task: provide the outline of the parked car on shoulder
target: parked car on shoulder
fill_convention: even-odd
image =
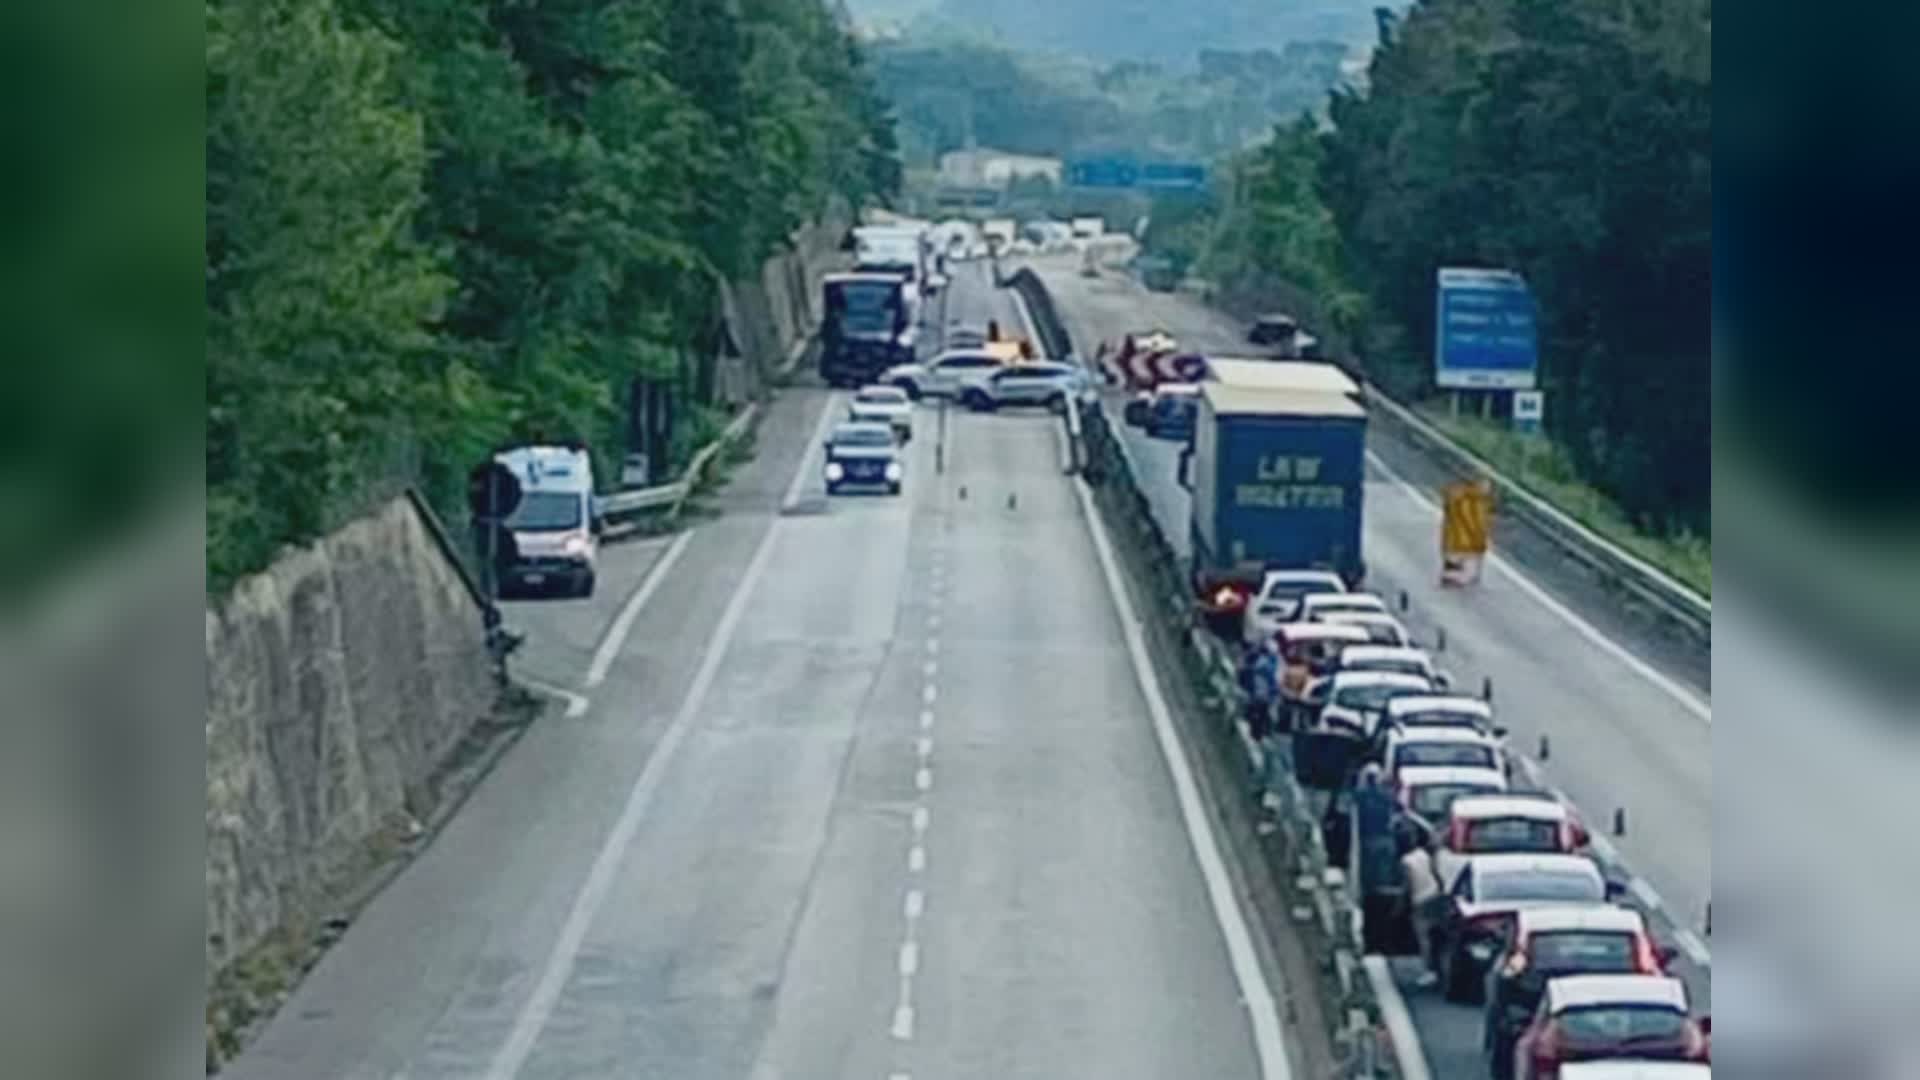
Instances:
[[[1388,703],[1396,697],[1415,695],[1429,695],[1434,691],[1431,682],[1423,677],[1398,673],[1360,671],[1336,673],[1328,680],[1314,728],[1323,731],[1336,731],[1370,742],[1377,734],[1386,714]],[[1314,699],[1309,697],[1309,708]]]
[[[1454,802],[1432,838],[1435,874],[1443,888],[1449,888],[1471,859],[1493,854],[1573,854],[1589,847],[1589,833],[1567,806],[1545,793],[1510,791],[1504,794],[1462,798]]]
[[[1710,1020],[1693,1018],[1684,984],[1666,975],[1574,975],[1550,980],[1530,1024],[1515,1041],[1511,1074],[1518,1080],[1566,1080],[1571,1064],[1585,1061],[1612,1061],[1624,1058],[1706,1064],[1710,1062]]]
[[[1510,779],[1511,773],[1504,748],[1498,739],[1473,728],[1394,726],[1384,728],[1381,764],[1388,777],[1394,777],[1402,769],[1425,767],[1479,768],[1496,770]]]

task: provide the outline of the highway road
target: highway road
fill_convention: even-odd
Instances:
[[[1678,652],[1610,610],[1604,598],[1551,566],[1549,552],[1515,551],[1471,590],[1438,588],[1438,516],[1419,455],[1376,427],[1370,432],[1364,539],[1371,587],[1390,597],[1409,594],[1409,626],[1430,645],[1444,627],[1446,648],[1439,658],[1463,687],[1477,689],[1490,677],[1501,722],[1511,727],[1514,746],[1532,752],[1550,738],[1550,758],[1534,765],[1540,785],[1563,793],[1600,836],[1600,854],[1631,881],[1636,904],[1657,910],[1656,932],[1688,949],[1680,970],[1699,1006],[1711,1004],[1710,957],[1699,931],[1712,888],[1712,750],[1707,658]],[[1244,325],[1190,296],[1152,292],[1114,271],[1094,280],[1079,276],[1077,261],[1042,257],[1029,263],[1048,285],[1081,357],[1090,359],[1100,341],[1115,341],[1126,332],[1164,328],[1188,349],[1244,354]],[[1435,992],[1407,990],[1406,997],[1437,1077],[1482,1076],[1479,1010],[1443,1004]],[[1175,478],[1178,447],[1118,424],[1162,530],[1186,553],[1188,497]],[[1625,810],[1626,835],[1610,835],[1616,810]],[[1111,393],[1108,410],[1117,422],[1122,395]]]
[[[1206,867],[1207,822],[1176,778],[1085,514],[1086,502],[1062,473],[1055,422],[1042,415],[950,415],[945,474],[935,474],[934,411],[921,409],[904,495],[825,497],[820,488],[819,436],[844,407],[839,395],[796,389],[782,394],[760,429],[758,452],[718,499],[724,513],[682,537],[609,547],[598,598],[514,605],[512,620],[534,633],[519,663],[575,703],[535,724],[418,860],[373,901],[227,1075],[242,1080],[635,1077],[711,1078],[1288,1076],[1271,1017],[1242,1003],[1266,1000],[1265,970],[1234,930],[1234,892]],[[1018,325],[1006,299],[972,267],[960,272],[945,316]]]

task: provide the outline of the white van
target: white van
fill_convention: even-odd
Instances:
[[[496,453],[495,460],[513,471],[522,486],[522,499],[506,523],[513,535],[517,556],[502,568],[501,593],[559,590],[576,597],[591,596],[595,586],[598,538],[601,527],[590,456],[583,447],[523,446]]]

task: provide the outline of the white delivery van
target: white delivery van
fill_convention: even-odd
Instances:
[[[515,557],[502,565],[501,593],[558,592],[578,597],[591,596],[595,585],[598,539],[601,528],[590,457],[584,447],[550,446],[520,446],[495,453],[495,460],[513,471],[522,488],[522,500],[506,521],[517,550]]]

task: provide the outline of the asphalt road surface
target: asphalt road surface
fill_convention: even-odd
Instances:
[[[1711,1007],[1710,958],[1700,931],[1711,888],[1712,774],[1710,699],[1703,663],[1642,632],[1534,552],[1512,553],[1505,567],[1490,567],[1477,588],[1441,590],[1437,585],[1439,527],[1434,493],[1420,490],[1418,454],[1375,426],[1371,432],[1364,537],[1370,587],[1391,598],[1409,594],[1409,628],[1431,648],[1444,628],[1446,649],[1437,656],[1463,689],[1475,692],[1491,677],[1496,708],[1516,747],[1532,754],[1548,736],[1551,756],[1535,770],[1539,785],[1562,792],[1601,838],[1600,855],[1631,883],[1636,905],[1656,909],[1656,934],[1687,949],[1679,968],[1698,1007]],[[1153,292],[1113,271],[1095,280],[1079,276],[1077,260],[1037,259],[1029,263],[1047,282],[1080,356],[1090,359],[1098,345],[1132,331],[1166,329],[1187,349],[1245,354],[1244,325],[1186,295]],[[1442,1003],[1435,991],[1408,989],[1406,997],[1437,1077],[1484,1076],[1479,1010]],[[1188,497],[1176,480],[1177,448],[1120,425],[1138,476],[1164,532],[1186,554]],[[1616,811],[1626,814],[1626,835],[1611,836]],[[1109,412],[1117,421],[1122,395],[1109,393]]]
[[[785,393],[762,425],[758,454],[718,499],[725,513],[681,539],[609,547],[596,599],[515,605],[512,619],[535,633],[521,659],[534,677],[576,698],[528,732],[423,856],[376,898],[227,1076],[252,1080],[490,1077],[856,1078],[1262,1076],[1238,953],[1230,951],[1078,500],[1061,468],[1055,422],[1044,415],[950,413],[944,475],[935,475],[934,411],[921,409],[903,496],[823,496],[819,436],[844,403],[820,390]],[[943,318],[1018,318],[976,268],[962,271]]]

